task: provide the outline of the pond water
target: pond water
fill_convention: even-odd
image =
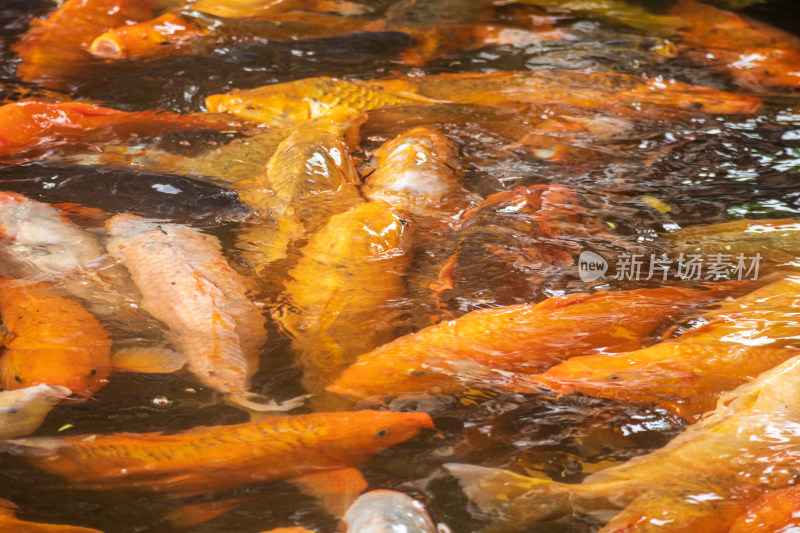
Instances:
[[[679,53],[658,55],[659,37],[592,14],[557,12],[554,22],[570,39],[489,45],[469,50],[452,50],[421,65],[406,65],[399,57],[412,38],[400,31],[365,32],[285,42],[265,40],[225,44],[203,54],[165,56],[152,59],[97,62],[68,76],[57,90],[67,99],[80,99],[126,111],[161,109],[183,113],[205,111],[204,99],[210,95],[323,75],[363,81],[390,75],[418,77],[446,73],[565,69],[653,76],[759,96],[766,102],[755,114],[659,116],[631,113],[616,115],[612,135],[554,138],[571,149],[565,162],[553,161],[520,141],[554,112],[547,105],[531,108],[464,105],[410,106],[372,111],[360,130],[361,142],[353,155],[363,168],[373,149],[418,124],[435,126],[456,144],[464,188],[478,201],[498,192],[536,185],[566,185],[577,195],[588,219],[600,221],[619,237],[614,243],[576,239],[607,258],[635,249],[647,255],[665,251],[663,236],[674,229],[746,218],[793,218],[800,214],[800,98],[788,91],[740,89],[724,75]],[[684,430],[688,422],[661,408],[572,395],[561,397],[512,393],[474,386],[458,394],[394,399],[391,409],[430,412],[437,429],[385,450],[359,467],[371,488],[395,489],[425,502],[434,520],[459,533],[479,531],[493,522],[473,509],[455,481],[440,466],[448,462],[466,462],[576,482],[596,471],[659,448]],[[320,532],[335,531],[338,522],[290,483],[274,482],[179,498],[133,490],[84,491],[30,466],[20,457],[0,455],[0,498],[14,502],[27,520],[81,525],[112,533],[191,531],[196,532],[256,532],[296,524]],[[75,203],[111,214],[132,213],[190,225],[219,238],[226,255],[246,277],[254,275],[238,251],[235,238],[249,211],[234,191],[218,181],[198,179],[145,166],[128,167],[89,157],[109,148],[102,142],[46,149],[0,166],[0,188],[46,203]],[[414,255],[432,257],[435,268],[446,256],[441,250],[458,250],[458,271],[464,282],[439,298],[437,315],[428,296],[412,293],[394,301],[394,336],[410,333],[441,317],[456,317],[475,310],[585,291],[635,289],[660,286],[655,278],[581,282],[576,265],[540,273],[521,263],[522,250],[539,242],[500,208],[470,233],[444,232],[414,245]],[[61,436],[119,432],[176,431],[201,426],[247,422],[249,413],[229,405],[185,369],[174,374],[118,374],[88,402],[57,405],[34,436]],[[268,320],[268,339],[251,390],[281,401],[304,393],[289,336]],[[44,1],[6,0],[0,8],[0,74],[6,84],[16,83],[17,59],[11,47],[35,17],[46,16],[55,6]],[[140,139],[108,139],[127,149],[193,157],[242,137],[239,133],[180,132]],[[245,495],[255,496],[220,516],[189,528],[175,527],[166,516],[183,505]],[[800,6],[788,0],[751,7],[745,13],[800,35]],[[282,308],[281,287],[291,265],[291,257],[270,271],[258,294],[268,317]],[[531,531],[596,532],[603,523],[586,515],[551,522]],[[435,15],[460,6],[459,0],[418,2]],[[489,17],[500,24],[522,16],[511,6],[497,7]],[[408,281],[432,275],[423,265],[405,274]],[[648,337],[646,344],[676,333],[665,326]],[[649,8],[666,12],[665,2],[644,2]],[[499,246],[521,256],[491,255]],[[389,1],[373,5],[376,20]],[[693,286],[691,281],[677,281],[672,285]],[[309,406],[291,412],[308,413]]]

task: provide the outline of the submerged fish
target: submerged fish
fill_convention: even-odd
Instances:
[[[670,13],[682,17],[689,23],[689,27],[682,31],[683,47],[693,59],[714,69],[728,74],[738,85],[755,90],[767,88],[788,88],[797,89],[800,85],[800,38],[766,24],[692,0],[682,0],[671,8]]]
[[[93,39],[106,31],[123,25],[151,19],[153,15],[149,0],[67,0],[47,18],[33,20],[29,29],[11,49],[22,59],[17,68],[17,74],[23,81],[38,83],[50,88],[60,88],[65,85],[64,76],[72,74],[78,69],[91,63],[92,57],[88,50]]]
[[[568,358],[589,353],[622,351],[640,347],[661,324],[686,312],[692,306],[723,298],[741,289],[725,284],[719,284],[708,290],[668,288],[577,294],[548,299],[538,304],[526,304],[473,311],[455,320],[442,322],[393,341],[359,357],[328,390],[355,398],[375,401],[385,397],[417,392],[456,393],[475,381],[501,387],[517,388],[512,373],[533,374]]]
[[[18,533],[102,533],[101,531],[93,529],[76,526],[52,524],[40,523],[27,521],[20,519],[15,516],[18,507],[12,503],[8,501],[0,499],[0,530]]]
[[[188,226],[128,215],[117,215],[108,221],[107,228],[112,238],[108,245],[109,252],[127,267],[143,296],[142,307],[167,325],[176,344],[187,357],[187,367],[206,385],[228,395],[238,404],[255,409],[278,408],[274,403],[261,405],[247,399],[259,396],[248,392],[251,377],[257,369],[260,349],[266,340],[265,320],[258,308],[248,299],[246,281],[230,267],[223,255],[218,239]],[[293,402],[288,402],[283,408],[293,408]]]
[[[111,339],[96,318],[76,301],[60,296],[52,286],[45,282],[32,283],[3,277],[0,281],[2,288],[0,292],[0,313],[3,325],[8,331],[4,341],[5,349],[0,357],[0,386],[4,389],[18,389],[44,383],[68,388],[74,393],[86,397],[90,396],[104,385],[111,373]]]
[[[182,115],[176,113],[156,111],[129,112],[77,102],[50,103],[38,101],[26,101],[0,106],[0,155],[7,159],[10,155],[28,151],[39,147],[50,148],[80,140],[90,142],[125,139],[137,135],[159,135],[168,131],[220,129],[230,127],[230,123],[200,114]]]
[[[404,276],[411,264],[408,225],[401,212],[381,201],[361,204],[343,213],[332,216],[326,225],[310,238],[308,244],[300,250],[301,257],[290,273],[291,281],[287,284],[285,294],[287,306],[278,323],[292,335],[292,345],[304,374],[303,383],[309,392],[320,393],[358,356],[391,339],[395,328],[395,318],[399,313],[396,305],[391,305],[405,294]]]
[[[800,529],[800,491],[800,486],[795,485],[790,487],[770,491],[750,504],[744,514],[738,517],[731,527],[729,533],[789,533]]]
[[[676,113],[697,112],[717,114],[753,114],[761,105],[761,99],[676,81],[642,77],[619,73],[595,73],[574,71],[540,70],[524,72],[464,73],[381,79],[359,82],[365,87],[382,90],[392,94],[414,95],[439,101],[484,105],[507,105],[511,103],[544,104],[559,104],[615,111],[636,118],[644,116],[670,116]],[[314,84],[313,80],[303,80],[308,84]]]
[[[687,419],[695,419],[714,406],[719,395],[753,379],[759,374],[800,353],[800,315],[796,309],[800,279],[790,277],[769,284],[751,293],[726,303],[702,316],[701,325],[677,337],[637,351],[609,355],[603,354],[572,358],[550,369],[534,379],[549,389],[562,393],[580,392],[592,396],[644,403],[652,402]]]
[[[651,33],[666,35],[671,35],[688,23],[682,18],[677,16],[659,15],[651,13],[641,6],[622,0],[501,0],[502,3],[512,3],[533,4],[541,8],[588,16],[618,23]]]
[[[720,261],[729,261],[734,265],[738,262],[737,257],[740,253],[745,259],[760,256],[758,267],[760,273],[766,273],[777,268],[782,269],[795,268],[800,265],[796,262],[800,256],[800,219],[774,219],[756,220],[742,219],[724,223],[686,227],[669,233],[666,237],[678,252],[688,254],[719,254]]]
[[[259,273],[272,261],[284,258],[291,243],[312,234],[321,228],[331,217],[363,202],[357,186],[360,180],[346,145],[340,134],[328,133],[324,128],[311,127],[299,129],[279,144],[266,166],[251,182],[240,183],[237,187],[240,200],[258,212],[259,218],[245,225],[239,232],[237,244],[242,256]]]
[[[45,383],[16,390],[8,390],[0,392],[0,440],[10,439],[27,435],[36,431],[55,404],[68,397],[73,393],[70,389],[60,386],[52,386]]]
[[[327,486],[332,491],[337,490],[325,476],[349,469],[384,449],[412,438],[424,428],[434,428],[430,417],[424,413],[400,413],[365,410],[353,412],[268,417],[261,422],[224,426],[200,427],[167,435],[156,433],[101,435],[60,438],[30,438],[7,441],[6,446],[21,453],[31,465],[63,478],[81,488],[102,490],[117,489],[137,489],[156,492],[179,493],[211,492],[269,481],[284,479],[303,484],[319,483],[320,492]]]
[[[534,523],[573,513],[590,513],[609,522],[600,531],[607,533],[669,531],[673,533],[726,533],[747,505],[766,491],[788,486],[794,482],[800,462],[800,424],[798,420],[800,401],[800,358],[795,357],[722,397],[715,410],[660,449],[590,475],[580,483],[572,485],[528,477],[497,469],[449,463],[446,468],[457,477],[470,499],[483,510],[494,514],[514,529],[522,529]]]
[[[405,533],[437,533],[437,528],[431,519],[422,503],[402,493],[389,490],[376,490],[361,495],[347,511],[344,520],[347,524],[347,533],[391,533],[401,531]]]

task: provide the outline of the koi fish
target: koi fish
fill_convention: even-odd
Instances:
[[[327,224],[307,242],[296,265],[289,273],[291,280],[286,287],[287,306],[278,323],[292,336],[292,344],[304,373],[303,383],[309,392],[320,393],[359,355],[391,339],[395,327],[391,317],[399,313],[390,303],[405,294],[403,277],[410,266],[409,240],[406,222],[402,214],[384,202],[369,202],[357,206],[344,213],[332,216]]]
[[[401,106],[417,103],[433,103],[431,99],[415,95],[398,94],[368,87],[364,84],[328,77],[321,77],[285,83],[275,84],[247,90],[235,89],[227,93],[212,95],[206,98],[205,105],[211,113],[227,113],[241,119],[274,127],[291,127],[301,122],[322,116],[334,107],[339,106],[362,112],[385,107]]]
[[[167,131],[221,129],[230,126],[229,122],[224,122],[198,114],[194,115],[181,115],[176,113],[152,111],[140,112],[126,112],[79,102],[50,103],[37,101],[26,101],[0,106],[0,155],[7,156],[40,147],[68,143],[78,139],[85,139],[90,141],[126,138],[131,135],[157,135]]]
[[[247,287],[246,280],[233,270],[223,256],[217,239],[188,226],[128,215],[117,215],[107,222],[106,227],[112,238],[107,246],[110,254],[123,262],[142,294],[142,307],[170,328],[170,334],[187,358],[187,366],[203,384],[226,394],[237,404],[254,409],[279,408],[273,403],[262,405],[248,399],[259,396],[249,392],[250,378],[257,369],[260,348],[266,342],[265,320],[258,308],[246,297]],[[281,408],[292,408],[295,403],[290,401]]]
[[[635,119],[644,115],[664,116],[670,113],[700,112],[714,114],[752,114],[761,106],[761,99],[671,80],[650,79],[619,73],[589,73],[573,71],[539,70],[541,71],[443,74],[418,77],[389,78],[359,82],[365,87],[382,90],[392,94],[414,95],[439,101],[467,104],[490,105],[507,105],[511,103],[544,104],[558,104],[621,112],[625,111]],[[304,81],[308,84],[314,83],[313,79]]]
[[[360,180],[347,147],[341,136],[311,128],[301,128],[280,143],[264,169],[250,183],[242,183],[237,186],[240,200],[258,212],[262,217],[240,229],[237,242],[242,257],[259,273],[272,261],[285,257],[290,244],[320,229],[332,215],[342,212],[364,201],[357,186]]]
[[[0,388],[13,390],[45,383],[54,386],[66,387],[74,393],[86,397],[90,396],[104,385],[111,373],[111,341],[108,334],[95,317],[75,301],[58,295],[54,288],[45,282],[33,283],[13,280],[4,276],[0,281],[2,288],[0,292],[0,314],[8,333],[5,339],[5,349],[0,358]]]
[[[152,320],[140,313],[137,308],[139,294],[126,270],[114,262],[100,242],[98,235],[78,227],[67,219],[64,212],[48,204],[37,202],[17,193],[0,192],[0,256],[8,272],[15,278],[45,279],[82,301],[91,312],[114,327],[139,333],[156,328]]]
[[[157,433],[98,435],[61,438],[29,438],[6,441],[5,448],[21,453],[30,464],[44,471],[61,477],[81,488],[98,490],[131,489],[165,493],[206,493],[275,480],[291,480],[296,483],[309,485],[317,482],[321,493],[326,487],[334,492],[339,489],[330,483],[330,476],[346,471],[384,449],[414,437],[424,428],[434,429],[430,417],[424,413],[401,413],[366,410],[364,411],[269,417],[258,423],[193,428],[186,431],[166,435]]]
[[[391,533],[399,530],[409,533],[434,533],[438,531],[422,503],[402,493],[388,490],[376,490],[361,495],[347,511],[344,520],[347,524],[347,533]]]
[[[781,532],[788,533],[794,529],[800,528],[800,518],[797,511],[800,507],[800,487],[796,485],[789,487],[770,491],[751,503],[744,514],[737,518],[731,527],[729,533],[766,533]]]
[[[715,410],[660,449],[590,475],[577,485],[532,478],[497,469],[458,464],[444,465],[456,477],[472,502],[484,511],[499,516],[501,521],[519,529],[536,522],[557,518],[573,512],[590,513],[609,522],[600,531],[607,533],[667,531],[678,533],[726,533],[750,503],[767,490],[785,487],[794,482],[800,461],[798,410],[800,402],[800,358],[794,357],[720,398]]]
[[[346,16],[360,15],[370,11],[369,7],[358,2],[322,0],[197,0],[191,4],[191,9],[220,17],[236,18],[253,17],[266,18],[281,14],[287,11],[303,10],[313,13],[324,11],[334,12]]]
[[[340,394],[360,399],[379,401],[384,397],[421,392],[450,393],[460,391],[472,380],[503,388],[514,387],[511,373],[534,374],[565,359],[589,353],[616,352],[640,347],[661,324],[687,312],[687,308],[723,298],[739,289],[732,285],[718,284],[707,290],[674,288],[644,289],[616,292],[580,293],[549,299],[537,304],[524,304],[473,311],[455,320],[445,321],[397,339],[359,357],[328,390]]]
[[[461,198],[467,194],[459,182],[463,173],[457,154],[457,149],[449,139],[437,130],[429,127],[416,127],[385,143],[373,152],[374,163],[366,169],[368,173],[360,190],[368,200],[383,200],[405,211],[415,217],[429,215],[440,217],[453,216],[463,207]],[[444,204],[456,203],[455,209]]]
[[[769,284],[751,293],[726,303],[702,316],[703,324],[675,338],[637,351],[609,355],[599,354],[573,358],[553,367],[534,379],[547,388],[560,393],[580,392],[592,396],[644,403],[652,402],[691,421],[713,407],[719,395],[753,379],[757,375],[796,355],[800,350],[796,339],[800,338],[800,322],[795,307],[800,287],[800,279],[790,277]]]
[[[670,13],[685,19],[690,25],[681,32],[683,47],[691,58],[714,69],[728,74],[738,85],[755,90],[767,88],[800,88],[800,38],[781,30],[736,14],[690,0],[682,0],[671,8]]]
[[[650,33],[671,36],[678,30],[687,25],[687,21],[678,16],[660,15],[653,14],[641,6],[629,3],[623,0],[503,0],[503,3],[510,3],[533,4],[541,8],[578,15],[589,16],[621,24]]]
[[[484,306],[487,300],[499,305],[507,305],[540,299],[543,290],[566,274],[578,255],[589,247],[613,245],[621,239],[610,232],[603,221],[581,205],[578,194],[563,185],[535,185],[496,193],[461,215],[449,258],[439,265],[440,269],[436,278],[429,286],[428,298],[434,302],[439,312],[445,315],[461,314]]]
[[[36,431],[55,404],[68,397],[73,393],[70,389],[60,386],[52,386],[44,383],[35,386],[14,390],[8,390],[0,392],[0,440],[10,439],[27,435]]]
[[[720,254],[721,258],[730,260],[735,265],[740,254],[744,257],[755,257],[757,253],[761,258],[758,263],[759,271],[765,273],[775,269],[785,269],[797,266],[797,259],[800,255],[800,219],[777,219],[755,220],[742,219],[723,223],[688,227],[677,230],[666,235],[672,246],[682,253],[689,254]]]
[[[88,50],[93,39],[106,31],[128,24],[148,20],[153,17],[150,2],[146,0],[67,0],[46,19],[32,21],[30,28],[11,49],[22,59],[17,68],[17,75],[25,82],[39,83],[47,87],[58,89],[63,86],[63,77],[74,72],[76,68],[91,62],[92,57]]]
[[[32,533],[103,533],[98,530],[76,526],[38,523],[21,520],[14,515],[18,507],[9,501],[4,500],[0,500],[0,528],[9,532]]]
[[[89,50],[95,57],[107,59],[134,59],[153,58],[168,55],[196,55],[210,52],[221,45],[257,40],[290,41],[305,39],[331,37],[361,30],[365,26],[363,21],[330,15],[307,13],[300,20],[272,19],[224,19],[194,11],[190,12],[171,12],[154,19],[131,25],[122,25],[100,35],[92,41]]]

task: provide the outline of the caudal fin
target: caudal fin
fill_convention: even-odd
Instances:
[[[572,512],[570,486],[552,481],[527,477],[500,469],[453,463],[444,464],[445,469],[457,479],[465,493],[480,511],[517,529],[524,530],[528,524],[559,518]]]
[[[310,395],[303,395],[281,402],[277,402],[257,393],[245,392],[247,393],[237,393],[231,394],[230,399],[234,404],[249,410],[258,412],[281,411],[288,411],[302,406]]]

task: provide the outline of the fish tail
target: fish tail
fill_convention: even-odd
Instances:
[[[524,530],[526,524],[555,519],[572,513],[571,486],[549,480],[531,478],[500,469],[453,463],[444,464],[445,469],[458,480],[465,493],[481,512]]]
[[[294,409],[303,405],[305,401],[310,395],[303,395],[281,402],[277,402],[257,393],[247,392],[231,394],[230,399],[232,403],[249,410],[258,412],[281,411],[288,411]]]

